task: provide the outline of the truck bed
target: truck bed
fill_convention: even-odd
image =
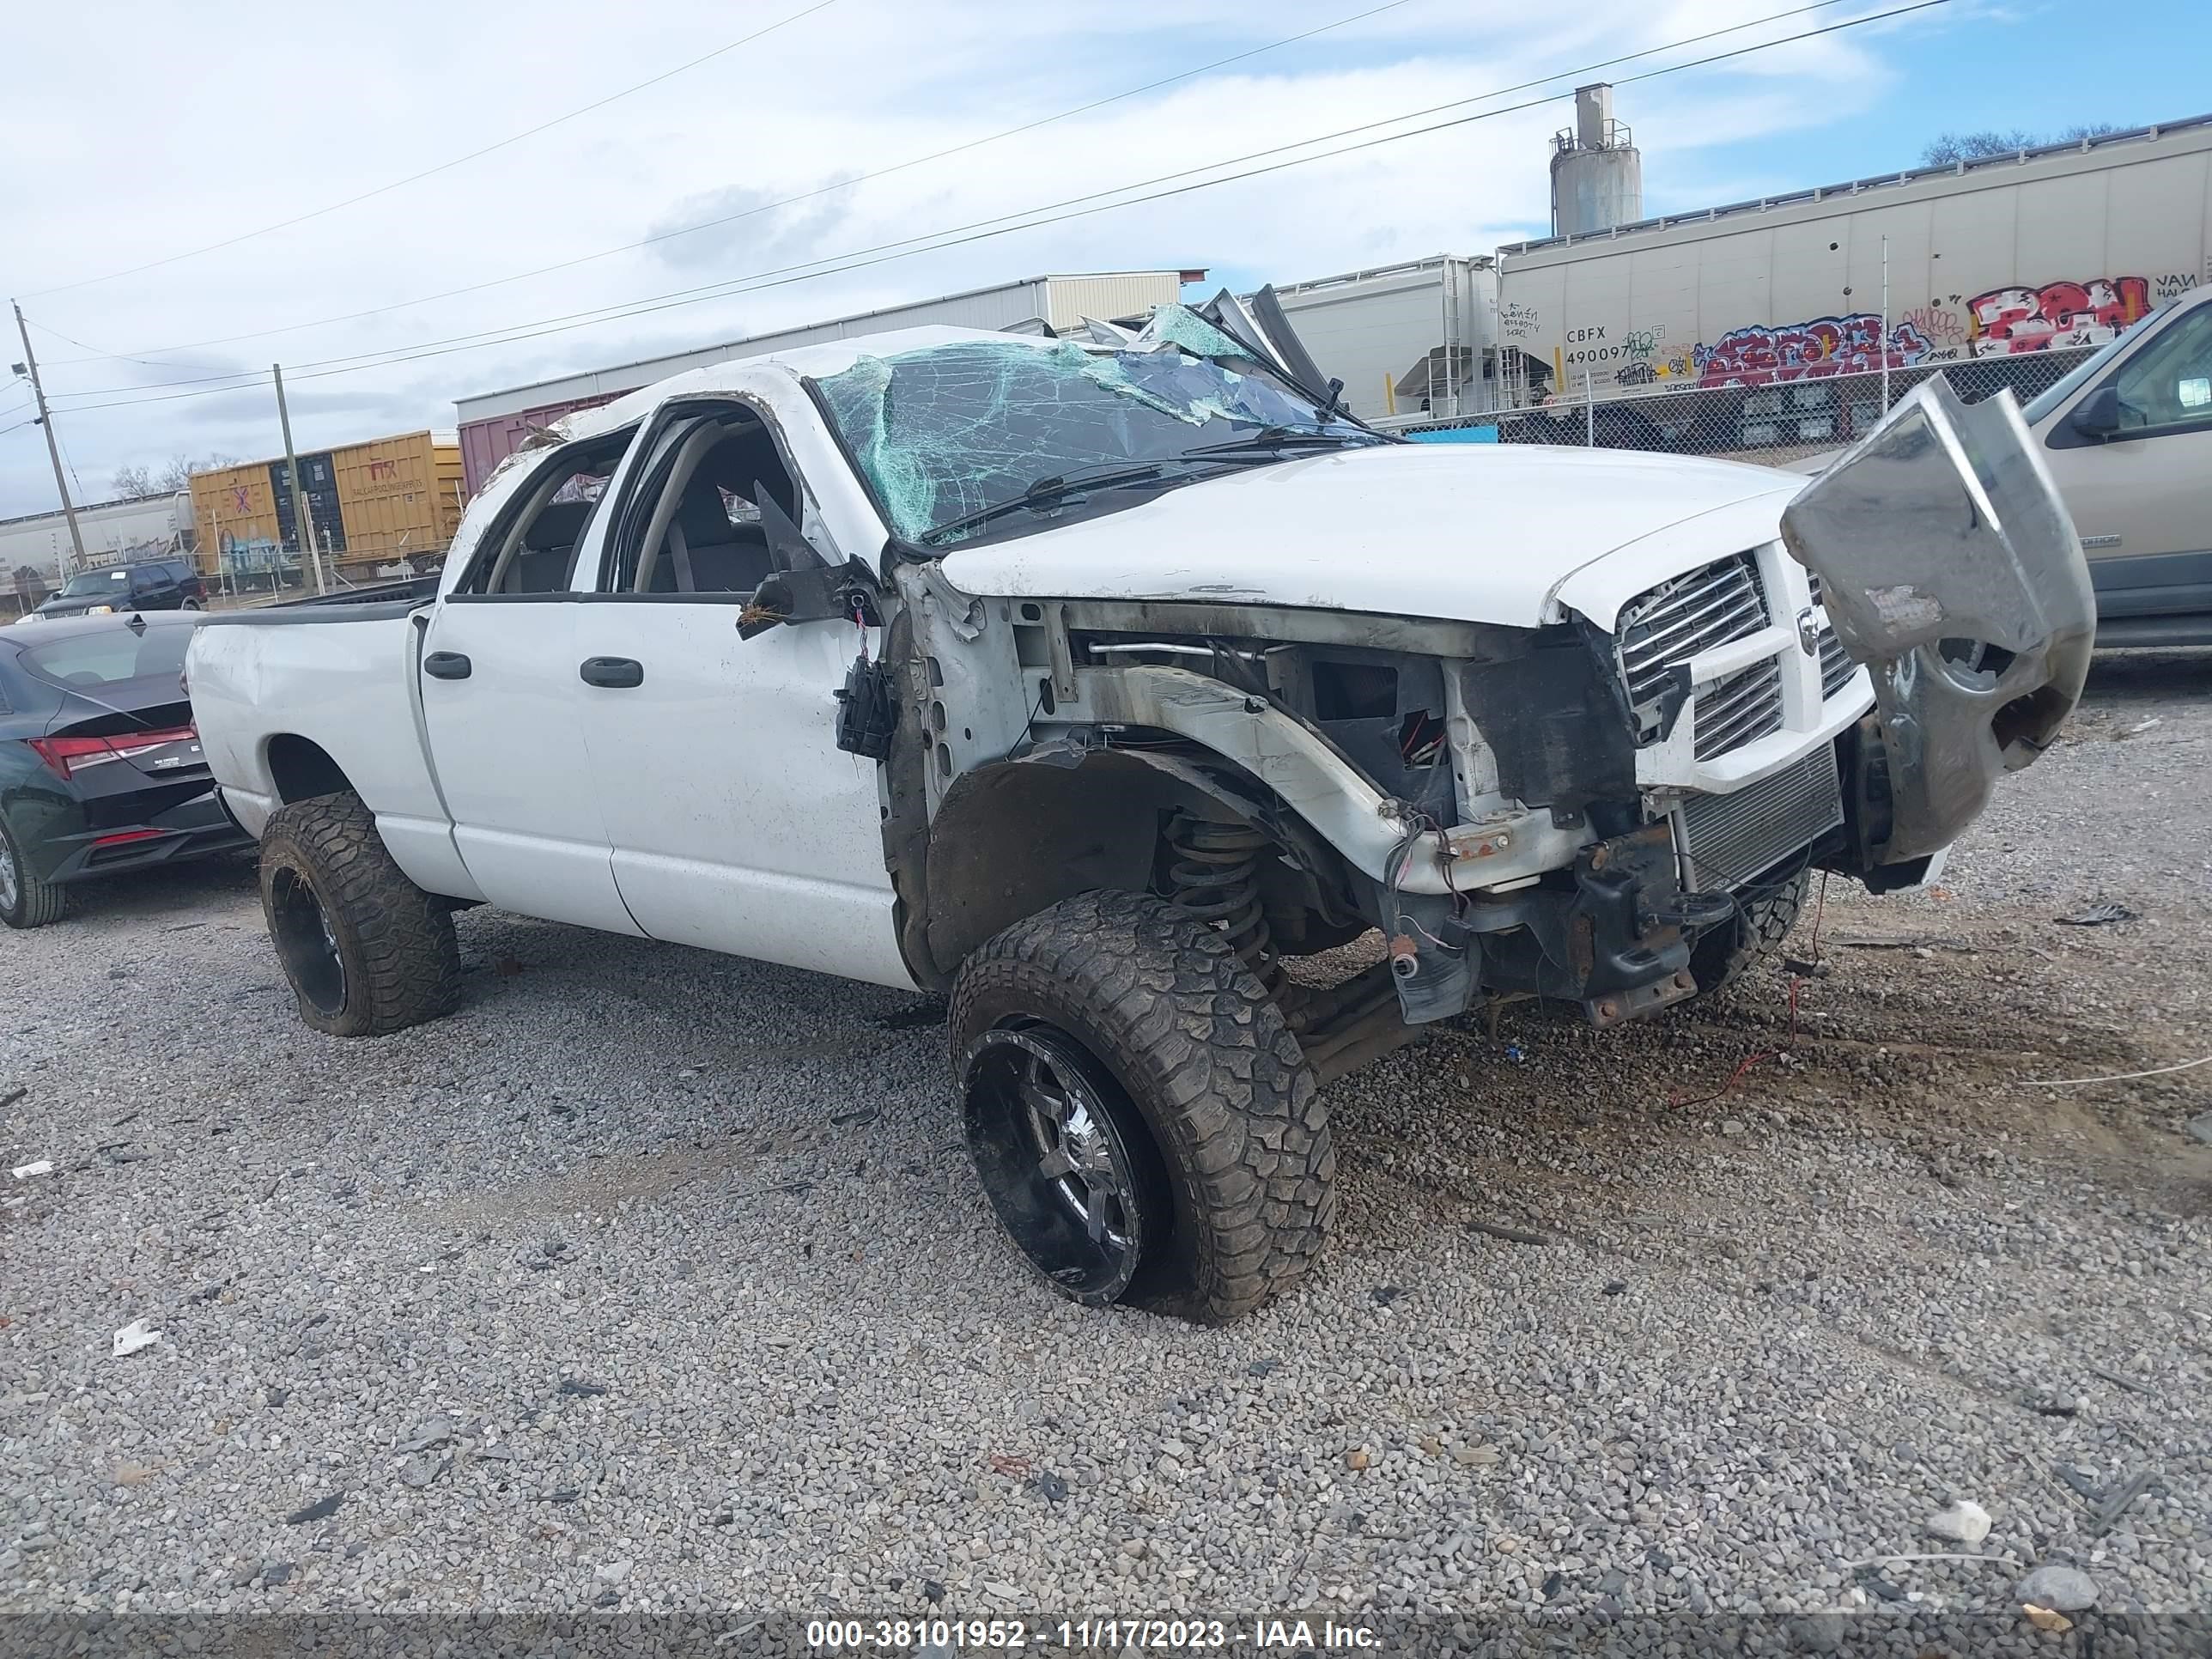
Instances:
[[[441,579],[436,574],[364,587],[345,587],[334,592],[271,604],[210,613],[210,624],[258,624],[362,620],[366,616],[396,617],[435,599]]]
[[[240,823],[258,838],[273,811],[291,802],[349,787],[376,805],[380,831],[395,859],[411,878],[428,890],[463,898],[480,897],[454,850],[450,823],[422,743],[416,663],[422,629],[413,617],[434,599],[437,578],[430,577],[255,609],[214,613],[198,631],[187,660],[187,679],[205,753]]]

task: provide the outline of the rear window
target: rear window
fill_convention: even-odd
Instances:
[[[52,684],[76,689],[91,689],[158,675],[179,676],[194,629],[188,627],[148,627],[143,633],[120,623],[116,627],[33,645],[22,650],[21,659],[26,668]]]

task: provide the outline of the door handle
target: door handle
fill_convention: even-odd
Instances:
[[[440,651],[428,653],[423,660],[424,672],[431,677],[447,680],[458,680],[468,678],[472,672],[472,665],[470,658],[465,654],[451,652]]]
[[[641,685],[644,678],[642,665],[635,659],[615,657],[598,656],[586,659],[579,666],[580,678],[587,684],[611,689],[630,689]]]

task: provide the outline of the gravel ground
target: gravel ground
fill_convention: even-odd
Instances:
[[[2209,1067],[2130,1084],[2038,1090],[2026,1081],[2142,1070],[2205,1052],[2212,909],[2212,658],[2142,653],[2103,662],[2069,739],[2002,793],[1934,892],[1878,902],[1832,883],[1791,1030],[1786,978],[1764,969],[1720,1005],[1607,1036],[1533,1016],[1452,1031],[1334,1087],[1344,1208],[1325,1267],[1296,1298],[1223,1331],[1071,1307],[1024,1277],[970,1182],[945,1082],[940,1011],[894,993],[479,911],[460,918],[470,991],[456,1018],[374,1043],[321,1039],[293,1017],[243,863],[114,884],[60,928],[0,939],[0,1133],[9,1165],[50,1158],[55,1174],[5,1184],[0,1246],[0,1607],[17,1611],[748,1609],[784,1613],[1510,1612],[1524,1620],[1802,1614],[1892,1603],[1984,1611],[2032,1644],[2014,1588],[2040,1563],[2086,1571],[2106,1613],[2203,1614],[2212,1592],[2212,1144]],[[1988,1512],[1978,1545],[1933,1535],[1928,1520],[1955,1498]],[[2140,917],[2093,928],[2054,921],[2105,900]],[[161,1340],[116,1358],[112,1334],[143,1318]]]

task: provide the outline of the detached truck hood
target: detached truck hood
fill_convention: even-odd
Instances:
[[[1405,445],[1364,447],[1264,465],[1171,489],[1143,505],[994,542],[952,548],[942,559],[943,574],[961,592],[988,597],[1182,600],[1330,609],[1532,627],[1558,619],[1562,601],[1607,628],[1627,599],[1683,568],[1776,538],[1782,508],[1804,480],[1761,468],[1637,452],[1533,446]],[[1586,566],[1622,550],[1629,556],[1570,584]]]

